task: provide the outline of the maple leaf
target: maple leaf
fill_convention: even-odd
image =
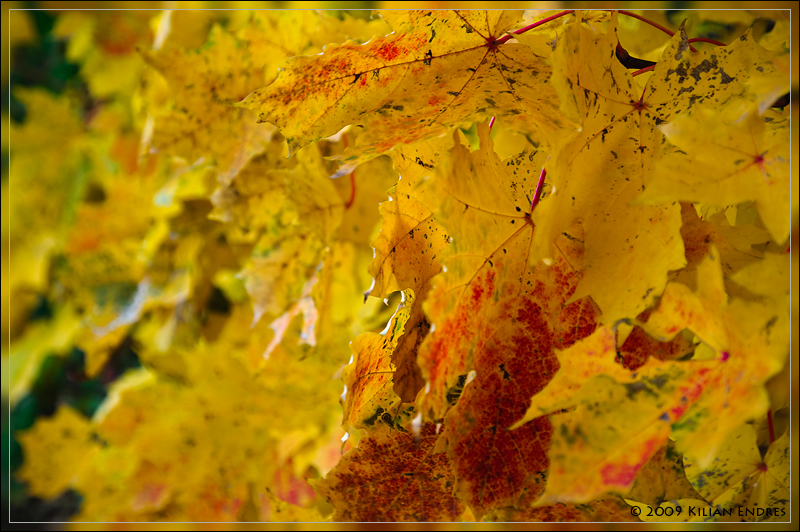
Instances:
[[[410,288],[419,294],[430,279],[441,271],[441,266],[435,258],[450,240],[434,217],[438,206],[439,198],[429,179],[433,175],[435,167],[452,145],[452,138],[442,137],[399,147],[392,152],[394,168],[402,176],[397,183],[388,193],[390,199],[380,204],[381,221],[381,232],[373,240],[371,244],[375,251],[375,256],[368,270],[375,280],[368,294],[383,299],[393,292]]]
[[[449,136],[397,147],[392,153],[394,168],[402,176],[388,192],[389,200],[380,204],[382,222],[380,232],[373,240],[374,258],[368,269],[373,278],[373,283],[367,293],[372,296],[385,298],[392,292],[399,290],[412,290],[415,302],[410,306],[411,314],[406,325],[408,333],[403,335],[391,356],[392,363],[396,369],[392,378],[394,392],[405,402],[413,402],[425,383],[417,362],[418,348],[428,333],[430,326],[422,309],[422,305],[432,287],[431,279],[442,270],[437,258],[449,242],[449,237],[435,218],[439,197],[428,179],[433,173],[435,166],[452,144]]]
[[[233,108],[233,104],[263,82],[263,69],[250,66],[249,43],[238,40],[219,26],[215,26],[209,34],[207,46],[199,52],[173,48],[141,52],[146,62],[167,79],[174,93],[174,103],[163,109],[154,108],[155,126],[151,142],[152,149],[182,156],[192,162],[203,156],[213,157],[220,171],[219,179],[224,184],[231,181],[251,157],[261,152],[271,137],[273,130],[268,127],[255,125],[247,110]],[[237,59],[244,53],[245,60]]]
[[[769,254],[765,260],[742,271],[746,274],[777,275],[776,284],[762,289],[769,295],[757,301],[734,300],[722,314],[729,343],[728,348],[722,347],[722,359],[728,354],[730,365],[726,363],[715,372],[703,386],[709,389],[696,408],[696,415],[703,420],[707,414],[713,416],[703,423],[691,417],[675,427],[675,434],[685,453],[700,464],[706,464],[712,451],[742,419],[758,418],[766,412],[769,402],[763,387],[769,378],[778,373],[785,362],[788,352],[784,348],[788,331],[786,289],[786,258]],[[665,300],[662,318],[671,314],[673,323],[683,323],[696,332],[707,327],[711,335],[715,334],[713,324],[708,328],[707,311],[701,311],[698,316],[684,315],[682,305],[672,306]],[[717,267],[705,269],[706,278],[699,282],[706,286],[712,286],[719,281],[712,278],[719,275]],[[714,297],[700,290],[698,296],[704,303]],[[676,325],[667,325],[668,330]]]
[[[652,182],[638,201],[649,204],[670,202],[675,200],[698,202],[718,206],[738,204],[754,200],[760,216],[773,238],[781,244],[789,237],[789,183],[788,120],[772,110],[763,117],[753,114],[738,124],[727,124],[719,120],[716,112],[699,110],[661,127],[674,147],[670,147],[655,170]]]
[[[684,285],[672,284],[662,298],[658,309],[643,326],[649,333],[663,338],[671,336],[676,329],[689,328],[721,356],[724,363],[697,383],[709,391],[701,395],[699,404],[694,411],[703,421],[690,417],[674,427],[683,451],[702,464],[706,464],[713,450],[731,430],[739,425],[742,419],[751,419],[763,415],[768,407],[768,401],[762,385],[783,366],[786,354],[782,347],[787,332],[785,300],[781,298],[750,302],[737,299],[726,305],[718,254],[714,249],[698,270],[700,288],[697,293],[690,293]],[[755,271],[769,271],[784,262],[776,257],[774,261],[764,261]]]
[[[650,379],[643,379],[623,384],[606,375],[598,375],[586,382],[569,400],[556,405],[565,408],[571,405],[580,405],[575,411],[551,416],[554,427],[549,456],[550,464],[546,490],[536,505],[544,505],[556,502],[584,502],[609,491],[625,492],[629,490],[638,472],[667,440],[671,430],[668,420],[660,419],[670,402],[656,392],[664,387],[663,381],[681,376],[681,371],[673,369]],[[608,423],[608,418],[613,418],[615,423]]]
[[[131,98],[141,77],[144,64],[141,57],[135,53],[137,46],[147,46],[151,44],[152,37],[148,28],[148,17],[146,13],[131,13],[126,15],[116,12],[110,12],[94,15],[73,11],[58,19],[53,32],[61,38],[69,37],[66,55],[71,61],[81,65],[81,75],[86,81],[92,95],[105,99],[116,97]]]
[[[84,463],[91,462],[98,448],[92,438],[93,430],[89,420],[70,407],[61,406],[51,419],[42,420],[29,430],[17,436],[28,458],[18,476],[28,482],[33,493],[43,498],[51,498],[70,487],[74,474]]]
[[[553,257],[553,240],[572,225],[576,219],[582,219],[585,238],[584,273],[573,300],[589,295],[601,307],[603,323],[613,323],[620,319],[632,318],[651,305],[666,284],[668,271],[681,268],[684,264],[682,243],[679,236],[680,212],[678,205],[639,207],[629,205],[649,183],[654,161],[651,155],[664,139],[656,127],[659,117],[648,103],[648,93],[640,95],[632,77],[616,58],[616,16],[604,34],[579,23],[569,25],[554,53],[553,83],[562,97],[562,108],[567,115],[582,123],[582,130],[571,135],[554,149],[553,160],[548,166],[548,179],[552,180],[555,192],[533,212],[533,220],[538,228],[534,236],[533,253],[535,259]]]
[[[772,103],[790,87],[788,77],[775,65],[788,50],[771,52],[758,45],[753,39],[752,27],[728,46],[715,48],[697,53],[689,53],[688,37],[683,24],[672,38],[648,83],[648,95],[644,100],[663,121],[672,121],[676,116],[684,115],[691,109],[693,113],[701,109],[712,109],[716,111],[715,121],[733,122],[753,113],[763,114]]]
[[[383,153],[396,145],[442,134],[442,124],[457,124],[493,115],[504,116],[545,142],[545,133],[555,132],[563,123],[557,111],[557,98],[548,84],[549,69],[544,57],[525,44],[496,45],[495,41],[518,22],[522,11],[389,11],[380,14],[396,34],[374,38],[364,45],[353,42],[328,46],[322,56],[292,58],[274,84],[251,93],[241,104],[257,113],[260,122],[268,121],[277,125],[286,138],[291,153],[313,141],[334,134],[347,124],[361,125],[366,130],[359,139],[359,152]],[[434,87],[433,91],[419,91],[420,86]],[[525,115],[524,122],[516,118]]]
[[[402,431],[382,426],[360,441],[358,448],[346,454],[326,477],[313,483],[315,490],[335,507],[334,520],[346,521],[453,521],[459,518],[464,510],[463,503],[452,495],[453,477],[446,455],[433,453],[433,449],[438,437],[435,423],[427,423],[421,428],[418,440],[411,434],[409,425]]]
[[[399,408],[401,400],[393,391],[393,377],[396,372],[396,367],[391,361],[393,353],[403,335],[411,315],[414,298],[413,291],[403,293],[403,300],[398,307],[384,334],[365,333],[357,337],[352,343],[353,361],[343,371],[343,378],[347,391],[346,402],[344,406],[344,427],[366,428],[367,425],[372,426],[384,414],[392,416]]]
[[[530,396],[544,387],[557,368],[553,348],[569,345],[594,330],[594,306],[587,300],[565,305],[578,280],[582,251],[578,237],[566,235],[557,242],[562,254],[552,266],[530,264],[528,257],[534,228],[530,221],[529,185],[537,175],[535,165],[543,155],[526,152],[501,162],[495,154],[486,124],[478,127],[481,149],[470,152],[459,141],[437,169],[437,183],[445,197],[437,216],[454,240],[443,252],[442,262],[447,268],[429,295],[427,312],[438,328],[424,342],[418,360],[431,389],[422,399],[423,414],[436,418],[449,407],[451,391],[458,383],[460,375],[476,370],[476,378],[466,386],[455,406],[446,414],[442,445],[453,462],[458,496],[467,502],[477,519],[493,508],[522,504],[534,500],[541,490],[550,434],[549,423],[542,417],[515,434],[505,430],[523,413]]]
[[[717,449],[744,420],[762,417],[768,408],[768,400],[763,386],[767,379],[779,370],[785,359],[785,328],[773,329],[783,319],[777,307],[738,300],[726,304],[718,253],[713,249],[699,269],[699,294],[691,293],[685,286],[672,283],[667,286],[657,309],[642,326],[648,333],[666,341],[686,327],[709,344],[717,358],[684,362],[651,363],[651,369],[639,368],[636,380],[620,383],[611,371],[593,377],[555,404],[534,396],[534,407],[538,401],[549,405],[549,411],[577,406],[575,411],[550,416],[554,426],[547,490],[538,504],[545,504],[554,500],[571,501],[588,500],[608,490],[623,491],[629,489],[637,473],[670,436],[676,439],[679,451],[706,465]],[[556,378],[551,384],[557,390],[558,382],[580,376],[581,364],[571,374]],[[610,415],[619,420],[610,426],[607,421]],[[526,420],[536,414],[528,412]]]
[[[591,335],[577,342],[566,350],[556,353],[559,363],[559,369],[544,389],[534,396],[524,417],[515,423],[511,428],[516,429],[525,423],[542,415],[560,411],[567,404],[586,382],[598,375],[606,375],[612,377],[618,382],[634,382],[636,373],[616,362],[616,344],[614,332],[608,326],[599,328]],[[660,366],[656,361],[645,366],[645,370]]]
[[[256,245],[250,262],[241,273],[248,291],[254,302],[256,320],[266,313],[276,317],[284,312],[291,302],[299,297],[303,285],[311,276],[318,265],[323,248],[332,238],[341,221],[344,204],[332,182],[323,173],[318,152],[313,147],[310,152],[304,152],[302,157],[298,157],[298,165],[290,169],[269,171],[268,175],[278,189],[283,188],[286,197],[281,214],[271,220],[272,230],[263,232]]]
[[[678,222],[676,206],[663,206],[655,212],[621,207],[635,200],[642,188],[650,185],[654,159],[644,151],[657,150],[663,139],[654,128],[697,103],[698,108],[714,92],[714,102],[703,105],[723,105],[737,90],[761,107],[784,82],[772,63],[770,55],[763,53],[746,37],[723,53],[718,50],[696,54],[687,53],[686,33],[675,34],[641,96],[629,76],[614,58],[616,18],[607,32],[603,35],[576,24],[567,29],[563,46],[556,49],[554,58],[563,68],[555,70],[553,82],[564,96],[564,110],[579,120],[583,115],[583,131],[554,152],[555,162],[551,173],[558,192],[534,214],[534,221],[541,227],[535,245],[538,256],[550,256],[550,241],[577,217],[583,217],[586,237],[586,272],[575,297],[591,294],[603,312],[603,321],[610,322],[635,315],[649,306],[649,298],[657,295],[666,283],[666,272],[682,267],[680,242],[676,237]],[[713,86],[717,77],[727,79],[724,68],[737,73],[718,97]],[[766,74],[764,85],[744,68],[754,62]],[[636,260],[649,261],[652,266],[642,269],[632,266]],[[608,146],[598,156],[596,148],[599,144]],[[609,86],[604,80],[609,75],[615,82]],[[599,179],[597,189],[586,185]],[[576,179],[574,174],[586,175],[589,179]],[[685,72],[673,79],[669,76],[678,71]],[[594,61],[582,61],[587,56],[595,57]],[[649,223],[657,224],[643,233]],[[748,85],[753,78],[760,82]]]
[[[485,336],[492,337],[492,332],[510,320],[516,329],[527,328],[529,334],[539,326],[532,323],[523,326],[525,319],[536,320],[541,312],[545,321],[560,324],[562,294],[570,293],[580,267],[579,237],[570,236],[575,242],[562,248],[566,254],[560,267],[551,271],[542,264],[533,269],[528,256],[534,228],[530,221],[530,195],[543,158],[543,153],[525,152],[503,162],[493,153],[488,127],[484,124],[479,127],[482,149],[471,152],[458,141],[438,170],[438,185],[444,198],[436,216],[453,240],[443,251],[441,259],[447,270],[435,284],[426,302],[425,312],[438,328],[422,346],[418,359],[424,375],[431,388],[424,399],[422,409],[433,418],[441,417],[448,405],[446,394],[460,376],[474,369],[475,355]],[[591,323],[591,305],[581,304],[562,311],[573,319],[570,325],[578,326],[583,316]],[[542,352],[546,357],[550,350],[548,345]],[[561,341],[569,344],[569,339],[561,337]]]
[[[686,473],[689,480],[695,488],[709,500],[714,507],[727,509],[742,505],[759,520],[780,521],[783,515],[776,515],[775,509],[784,507],[789,498],[788,465],[788,432],[771,444],[763,460],[756,443],[755,428],[749,424],[742,424],[726,441],[720,448],[711,464],[706,468],[699,467],[693,463],[686,460]]]

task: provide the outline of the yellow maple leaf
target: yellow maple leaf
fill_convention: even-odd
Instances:
[[[81,76],[86,81],[90,93],[96,98],[109,99],[117,97],[130,98],[137,86],[145,64],[136,52],[136,46],[149,46],[150,36],[147,26],[149,14],[145,12],[124,14],[116,12],[107,12],[90,14],[83,12],[70,12],[59,18],[52,33],[62,38],[69,38],[66,52],[66,56],[70,61],[81,65]]]
[[[669,406],[669,393],[658,394],[656,390],[675,393],[677,387],[670,381],[683,375],[680,369],[667,365],[653,377],[623,384],[606,375],[598,375],[587,381],[571,399],[559,406],[579,405],[574,411],[550,416],[553,423],[553,438],[549,454],[550,464],[546,488],[536,506],[564,502],[581,502],[588,501],[610,491],[628,492],[639,471],[665,443],[671,431],[669,420],[663,413]]]
[[[405,333],[390,356],[396,369],[392,380],[395,393],[405,402],[412,402],[425,383],[416,359],[418,348],[429,332],[431,326],[421,308],[432,286],[432,278],[441,271],[439,257],[449,241],[447,234],[435,218],[439,196],[428,178],[432,176],[436,165],[451,144],[452,139],[445,136],[398,147],[391,153],[395,169],[401,176],[395,186],[388,191],[389,199],[380,204],[382,222],[380,232],[372,241],[374,257],[368,269],[373,278],[373,284],[365,294],[385,299],[392,291],[411,290],[415,296]]]
[[[689,51],[688,37],[683,24],[670,41],[648,82],[648,106],[653,108],[662,120],[671,121],[676,117],[702,108],[715,110],[715,120],[731,123],[753,113],[763,114],[774,101],[789,90],[789,77],[775,65],[789,50],[771,52],[763,48],[754,41],[752,27],[729,45],[695,53]]]
[[[684,285],[670,284],[657,309],[642,327],[653,335],[670,337],[683,328],[689,328],[716,351],[720,363],[716,368],[710,367],[707,375],[697,375],[696,383],[686,389],[697,395],[691,411],[673,429],[681,450],[703,465],[707,464],[716,449],[732,430],[740,425],[742,421],[759,417],[766,413],[769,402],[764,386],[768,379],[779,372],[785,363],[787,354],[788,316],[786,306],[764,302],[749,302],[737,299],[728,304],[723,285],[718,254],[712,245],[712,251],[698,270],[698,292],[690,293]]]
[[[671,202],[676,200],[698,202],[720,207],[754,200],[760,216],[771,235],[779,244],[785,242],[789,235],[789,121],[776,112],[770,111],[763,117],[753,114],[737,124],[728,124],[720,119],[716,110],[698,110],[689,115],[660,127],[672,144],[654,171],[653,180],[637,202],[650,204]]]
[[[663,139],[656,128],[659,118],[648,102],[650,92],[641,95],[630,75],[616,58],[616,16],[604,34],[580,23],[569,25],[554,54],[553,83],[562,97],[562,112],[582,123],[582,130],[569,135],[553,150],[553,158],[547,165],[547,175],[553,186],[553,193],[534,210],[533,220],[536,225],[532,254],[535,259],[552,258],[555,252],[552,242],[578,219],[582,219],[585,241],[583,277],[572,301],[589,295],[602,310],[602,323],[613,323],[621,319],[634,317],[650,305],[666,284],[668,271],[679,269],[685,264],[680,236],[680,208],[677,204],[654,207],[630,206],[649,182],[654,162],[652,155]]]
[[[414,301],[413,291],[407,290],[403,295],[403,300],[388,325],[384,334],[365,333],[355,338],[352,343],[353,361],[343,371],[343,378],[346,388],[346,400],[344,406],[344,427],[347,431],[350,426],[361,429],[371,426],[385,413],[394,419],[400,404],[400,398],[393,392],[393,377],[397,367],[392,362],[392,355],[405,331]]]
[[[785,364],[786,327],[785,309],[768,304],[734,300],[729,304],[724,290],[718,254],[713,250],[699,268],[699,293],[693,293],[681,285],[669,284],[657,308],[642,328],[667,340],[686,327],[711,344],[713,356],[709,359],[655,364],[636,373],[636,377],[620,382],[610,375],[597,375],[583,383],[578,391],[558,390],[567,397],[560,403],[547,403],[548,410],[577,407],[574,411],[551,415],[554,426],[547,489],[537,504],[588,500],[608,491],[625,491],[630,488],[638,472],[671,435],[677,442],[677,449],[689,458],[705,467],[742,421],[763,416],[770,405],[763,385]],[[559,380],[568,386],[573,379],[580,378],[582,369],[578,363],[575,377],[565,376]]]
[[[554,412],[567,405],[583,384],[597,375],[607,375],[612,377],[618,382],[633,382],[638,371],[646,371],[661,364],[656,361],[650,361],[642,368],[632,371],[624,367],[616,361],[617,348],[614,331],[608,326],[597,329],[592,335],[577,342],[563,351],[556,351],[560,367],[553,378],[541,392],[534,396],[525,416],[514,424],[510,429],[516,429],[534,418]]]
[[[357,156],[366,152],[383,153],[399,143],[406,143],[441,134],[441,124],[479,120],[492,114],[507,117],[518,126],[537,133],[537,138],[545,142],[544,132],[555,132],[562,121],[556,111],[557,99],[546,81],[549,70],[544,58],[524,44],[494,44],[522,15],[521,11],[390,11],[380,14],[396,33],[383,37],[377,37],[362,45],[354,41],[328,46],[323,56],[295,57],[287,63],[287,68],[273,84],[250,94],[242,105],[256,112],[260,120],[277,124],[288,141],[290,153],[313,141],[334,134],[347,124],[359,124],[367,130],[360,138]],[[433,91],[419,91],[420,86],[434,87]]]
[[[93,429],[88,419],[70,407],[61,406],[52,418],[40,420],[30,429],[17,435],[26,457],[24,464],[17,474],[19,478],[27,482],[32,493],[43,498],[55,497],[71,486],[73,481],[81,472],[83,465],[92,461],[99,448],[93,438]]]
[[[370,243],[375,250],[375,256],[368,270],[375,280],[368,293],[375,297],[384,298],[394,291],[410,288],[419,294],[424,285],[442,269],[435,258],[449,241],[434,216],[439,199],[428,178],[433,175],[435,167],[452,144],[452,137],[444,136],[408,145],[400,146],[391,153],[395,169],[401,176],[396,185],[388,191],[389,199],[380,205],[382,223],[380,232]]]
[[[756,443],[756,432],[753,426],[745,423],[735,430],[720,448],[711,464],[704,468],[689,461],[685,461],[687,475],[690,482],[715,508],[733,510],[734,515],[746,521],[781,521],[785,520],[789,495],[788,432],[771,444],[763,460]]]
[[[497,327],[497,319],[505,312],[513,311],[522,299],[523,286],[531,290],[524,277],[528,264],[530,241],[534,232],[530,219],[530,195],[535,189],[535,180],[545,156],[540,152],[524,152],[504,163],[494,154],[487,124],[482,124],[478,131],[481,141],[481,150],[470,152],[458,135],[448,158],[444,159],[437,170],[437,186],[443,199],[436,218],[453,241],[443,251],[439,259],[448,269],[434,284],[426,302],[425,311],[431,321],[438,324],[437,331],[425,341],[419,354],[419,362],[430,388],[423,403],[423,412],[432,411],[432,418],[441,417],[448,405],[446,398],[447,390],[456,384],[457,378],[473,369],[475,349],[482,339],[474,333],[484,330],[484,323]],[[502,301],[504,306],[492,305],[491,301]]]
[[[219,180],[224,184],[229,183],[252,157],[263,151],[274,130],[268,126],[257,126],[247,110],[233,108],[232,104],[263,83],[263,69],[253,67],[248,43],[238,39],[217,25],[210,32],[206,47],[198,51],[170,48],[141,51],[145,61],[167,79],[173,94],[174,102],[150,109],[156,123],[150,141],[151,149],[181,156],[192,162],[201,157],[213,157],[220,172]]]
[[[437,217],[454,240],[441,253],[446,271],[436,277],[426,305],[427,316],[438,326],[424,341],[417,358],[429,386],[420,401],[422,415],[435,419],[446,412],[441,446],[452,460],[457,482],[456,490],[478,519],[497,507],[529,504],[542,492],[551,435],[550,422],[542,416],[515,433],[504,430],[523,415],[532,395],[544,388],[559,366],[553,348],[565,348],[595,330],[595,307],[589,299],[567,304],[581,275],[582,255],[580,227],[561,236],[555,245],[561,252],[551,266],[529,261],[532,238],[536,229],[530,221],[531,198],[545,153],[530,150],[501,161],[494,152],[487,124],[478,126],[480,148],[471,152],[457,137],[455,146],[437,168],[437,185],[443,198]],[[468,383],[470,371],[475,371],[474,379]]]

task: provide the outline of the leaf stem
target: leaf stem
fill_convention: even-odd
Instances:
[[[566,10],[519,29],[513,31],[496,40],[493,44],[498,45],[503,44],[512,39],[514,35],[522,34],[546,23],[566,15],[574,13],[575,10]],[[674,32],[663,26],[642,16],[627,10],[618,10],[618,13],[637,19],[660,30],[671,37],[674,36]],[[718,46],[728,46],[724,43],[708,38],[699,37],[690,39],[689,38],[688,43],[692,52],[697,52],[699,51],[690,44],[697,42],[704,42],[714,44]]]
[[[626,10],[618,10],[618,13],[637,19],[660,30],[665,33],[672,37],[674,33],[665,27],[640,15],[634,13]],[[690,45],[691,52],[697,52],[698,50]]]
[[[519,35],[546,23],[574,12],[574,10],[566,10],[556,14],[514,31],[496,40],[494,44],[497,45],[503,44],[514,37],[512,35]]]
[[[345,205],[345,210],[348,210],[352,205],[354,201],[356,192],[355,173],[355,169],[349,174],[351,187],[351,192],[350,197],[348,201]]]
[[[775,434],[772,415],[771,409],[769,409],[767,415],[768,428],[769,432],[770,444],[774,443],[775,439]]]
[[[490,120],[489,123],[489,130],[490,132],[495,122],[496,119],[497,118],[493,116]]]
[[[688,40],[688,43],[700,42],[704,42],[714,44],[718,46],[727,46],[727,44],[713,39],[700,37],[696,37],[698,38],[692,38]]]
[[[631,74],[632,76],[636,76],[650,71],[655,70],[654,69],[656,65],[652,65],[636,71]]]
[[[537,185],[534,195],[534,197],[531,203],[531,208],[530,213],[532,213],[535,207],[539,203],[546,173],[545,166],[549,160],[550,156],[549,155],[547,160],[543,166]]]

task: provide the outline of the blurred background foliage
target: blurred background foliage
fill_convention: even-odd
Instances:
[[[98,124],[95,116],[109,108],[130,103],[145,65],[135,46],[151,46],[159,10],[177,7],[184,9],[326,9],[338,17],[369,18],[372,9],[461,8],[485,8],[484,2],[413,2],[194,2],[3,2],[2,27],[12,29],[2,45],[2,205],[10,206],[9,155],[9,130],[24,132],[30,113],[29,104],[40,100],[29,89],[41,89],[60,98],[84,124]],[[30,495],[26,486],[13,475],[23,464],[23,455],[15,433],[30,428],[37,418],[52,416],[59,405],[68,405],[90,418],[108,394],[109,386],[125,372],[141,366],[134,341],[126,339],[110,350],[101,367],[87,371],[87,355],[70,336],[42,342],[40,336],[29,349],[39,349],[34,373],[28,380],[29,386],[14,402],[9,419],[9,346],[24,346],[38,327],[64,318],[54,306],[47,280],[49,267],[42,262],[48,251],[32,247],[27,233],[18,241],[13,232],[24,232],[18,221],[2,217],[2,313],[3,413],[2,438],[3,454],[11,459],[2,463],[2,515],[12,514],[14,521],[68,521],[80,510],[81,496],[71,490],[47,501]],[[648,13],[649,17],[673,29],[685,18],[690,18],[692,36],[727,41],[747,28],[767,10],[793,7],[792,18],[797,14],[795,2],[759,2],[757,11],[733,12],[709,21],[689,10],[718,8],[721,4],[709,2],[651,2],[647,9],[672,11]],[[241,28],[245,20],[241,11],[213,11],[197,17],[187,16],[186,23],[197,26],[186,34],[185,47],[200,47],[214,22],[231,32]],[[597,8],[593,2],[508,2],[491,6],[513,9],[550,9]],[[130,130],[138,120],[135,104],[114,119]],[[149,9],[154,11],[82,12],[81,17],[67,16],[65,9]],[[797,280],[797,211],[795,207],[792,238],[793,278]],[[56,147],[40,146],[40,157],[54,166],[61,155]],[[797,293],[793,295],[793,357],[797,352]],[[10,264],[9,245],[24,262],[24,272]],[[604,8],[637,9],[638,4],[630,2],[610,2]],[[727,9],[751,9],[754,3],[734,2],[723,5]],[[795,63],[792,82],[792,100],[798,96],[798,70]],[[797,143],[797,108],[792,106],[794,151]],[[653,29],[625,18],[632,29],[650,33]],[[116,287],[124,293],[108,297],[130,298],[131,285]],[[56,107],[46,109],[53,118],[63,118],[65,111]],[[60,135],[68,135],[71,127],[84,127],[62,123]],[[100,120],[98,129],[118,127],[118,123],[104,124]],[[797,190],[796,156],[793,174],[793,190]],[[220,292],[218,304],[223,307],[229,303]],[[90,186],[85,192],[84,201],[92,201]],[[797,31],[793,32],[792,48],[797,49]],[[797,386],[792,397],[797,415]],[[68,161],[79,172],[81,161]],[[21,180],[13,182],[13,188],[26,186]],[[46,205],[39,208],[60,209],[60,205]]]

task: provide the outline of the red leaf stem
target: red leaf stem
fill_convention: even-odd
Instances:
[[[356,190],[355,175],[354,177],[355,169],[349,174],[351,187],[351,192],[350,197],[348,201],[345,206],[345,210],[349,209],[352,205],[355,198]]]
[[[698,38],[692,38],[688,40],[688,43],[700,42],[704,42],[714,44],[718,46],[727,46],[727,44],[713,39],[700,37],[696,37]]]
[[[548,22],[569,14],[573,13],[575,10],[566,10],[549,17],[545,18],[527,26],[514,31],[496,40],[494,44],[498,45],[503,44],[514,37],[512,34],[517,35],[524,33]]]
[[[533,199],[531,203],[531,208],[530,212],[532,213],[535,207],[539,202],[546,174],[546,170],[544,166],[543,166],[537,185]],[[550,157],[548,156],[545,166]]]
[[[631,74],[632,76],[636,76],[650,71],[655,70],[654,69],[656,65],[652,65],[636,71]]]

